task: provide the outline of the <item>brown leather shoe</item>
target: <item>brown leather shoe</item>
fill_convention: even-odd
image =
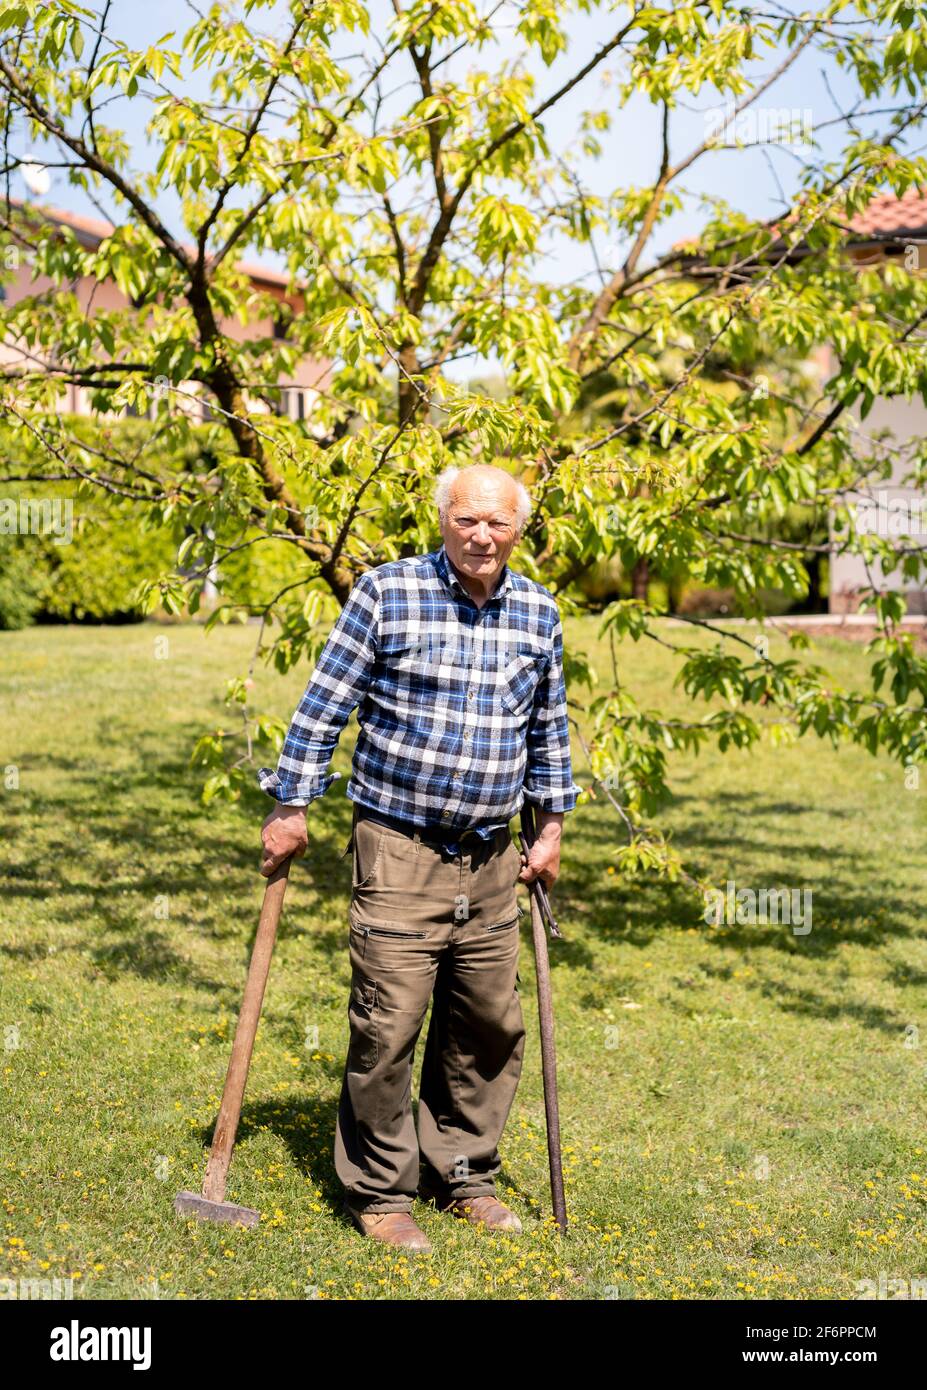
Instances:
[[[416,1224],[409,1212],[357,1212],[345,1205],[345,1210],[359,1230],[365,1235],[391,1245],[397,1246],[423,1253],[431,1252],[432,1247],[426,1236]]]
[[[522,1225],[516,1214],[490,1194],[477,1196],[456,1198],[443,1205],[440,1209],[451,1212],[456,1216],[475,1225],[483,1224],[489,1229],[507,1230],[519,1234],[522,1230]]]

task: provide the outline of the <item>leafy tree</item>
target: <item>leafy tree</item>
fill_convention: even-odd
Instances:
[[[733,589],[743,610],[756,611],[762,590],[806,591],[808,545],[776,535],[776,519],[832,506],[847,523],[841,543],[920,575],[921,550],[854,532],[851,505],[861,483],[889,475],[894,450],[864,433],[865,414],[877,394],[927,394],[923,339],[927,285],[907,263],[858,269],[845,254],[849,218],[881,189],[901,194],[925,180],[926,162],[911,152],[925,119],[927,18],[913,0],[829,0],[813,13],[727,0],[627,4],[531,0],[479,9],[469,0],[396,2],[385,26],[358,0],[210,6],[185,31],[136,52],[111,30],[111,6],[25,0],[0,8],[0,85],[7,173],[40,156],[108,213],[116,229],[96,250],[7,200],[7,251],[26,251],[53,286],[3,310],[5,338],[26,344],[30,359],[6,370],[2,407],[8,424],[44,445],[46,461],[29,479],[65,477],[131,500],[155,523],[181,514],[188,532],[172,575],[151,577],[146,602],[195,611],[201,577],[215,560],[276,541],[292,551],[288,581],[253,605],[224,604],[209,621],[260,612],[259,654],[282,670],[315,657],[330,618],[364,568],[435,544],[429,485],[442,466],[481,458],[506,462],[530,483],[537,507],[516,562],[547,584],[569,611],[582,570],[604,557]],[[722,749],[810,733],[922,761],[927,667],[899,628],[903,599],[871,587],[878,628],[866,687],[837,691],[799,653],[774,661],[741,637],[718,633],[715,645],[673,643],[692,713],[678,719],[641,706],[623,679],[592,701],[591,772],[626,828],[622,868],[686,872],[651,821],[667,793],[667,755],[714,740]],[[767,221],[712,196],[698,239],[659,250],[663,222],[690,197],[691,170],[715,158],[738,159],[745,121],[768,114],[777,83],[808,56],[855,87],[855,98],[798,150],[797,194]],[[83,385],[99,413],[177,397],[191,380],[210,394],[215,414],[207,473],[170,474],[141,452],[78,439],[55,405],[63,384]],[[218,326],[222,316],[271,309],[235,265],[242,253],[277,255],[305,298],[285,337],[235,342]],[[582,183],[577,156],[595,160],[613,122],[634,136],[641,101],[651,107],[661,149],[650,183],[595,192]],[[332,359],[335,373],[309,431],[282,417],[248,411],[248,396],[286,378],[305,353]],[[810,398],[789,367],[771,366],[768,391],[758,392],[746,364],[794,362],[825,341],[836,346],[839,370]],[[108,123],[121,98],[148,103],[155,169],[136,170],[127,138]],[[234,795],[247,772],[240,749],[215,733],[200,744],[212,794]],[[686,149],[677,137],[679,107],[704,94],[732,102],[732,119]],[[606,610],[606,631],[671,643],[643,592]],[[83,275],[113,276],[131,308],[84,315],[69,287]],[[481,357],[502,363],[508,388],[501,399],[453,380],[452,364]],[[162,403],[151,457],[185,453],[191,423]],[[600,46],[555,81],[545,70],[567,68],[571,16],[593,16]],[[246,738],[280,739],[281,721],[250,711],[245,680],[234,680],[230,696],[244,705]],[[607,376],[616,409],[612,420],[582,409],[588,385]],[[576,277],[553,280],[544,253],[565,246]],[[164,219],[165,193],[180,200],[182,233]],[[718,368],[742,379],[742,391],[718,392]],[[572,124],[561,112],[580,96],[587,108]],[[574,691],[588,673],[575,653],[570,671]],[[915,450],[911,476],[923,481],[925,453]]]

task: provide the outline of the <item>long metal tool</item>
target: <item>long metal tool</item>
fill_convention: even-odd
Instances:
[[[178,1215],[252,1227],[258,1224],[261,1214],[256,1210],[225,1201],[227,1176],[239,1122],[243,1098],[292,859],[288,858],[267,879],[261,915],[252,953],[241,1011],[239,1015],[221,1103],[201,1194],[184,1191],[175,1196],[174,1209]]]
[[[563,939],[552,913],[546,889],[539,877],[528,883],[531,906],[532,932],[536,964],[537,990],[541,1040],[541,1051],[552,1203],[555,1222],[562,1232],[568,1228],[564,1189],[561,1151],[556,1059],[550,968],[545,927],[545,920],[552,937]],[[525,802],[520,813],[522,830],[518,837],[526,861],[536,836],[533,805]]]

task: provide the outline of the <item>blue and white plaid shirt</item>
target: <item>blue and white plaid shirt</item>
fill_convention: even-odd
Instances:
[[[331,632],[288,729],[276,770],[260,769],[260,786],[283,805],[305,805],[324,793],[339,774],[326,773],[341,731],[357,706],[359,731],[346,795],[354,802],[425,828],[474,829],[487,837],[510,821],[526,799],[544,811],[572,811],[580,788],[573,782],[562,658],[562,627],[556,602],[547,589],[505,566],[492,597],[479,609],[458,579],[442,545],[434,552],[376,566],[359,578]]]

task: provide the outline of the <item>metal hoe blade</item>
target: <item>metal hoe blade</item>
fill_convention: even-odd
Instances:
[[[207,1199],[200,1194],[191,1192],[180,1192],[174,1199],[174,1210],[178,1215],[229,1224],[239,1224],[248,1228],[256,1226],[260,1219],[260,1213],[255,1210],[229,1202],[214,1202]]]

